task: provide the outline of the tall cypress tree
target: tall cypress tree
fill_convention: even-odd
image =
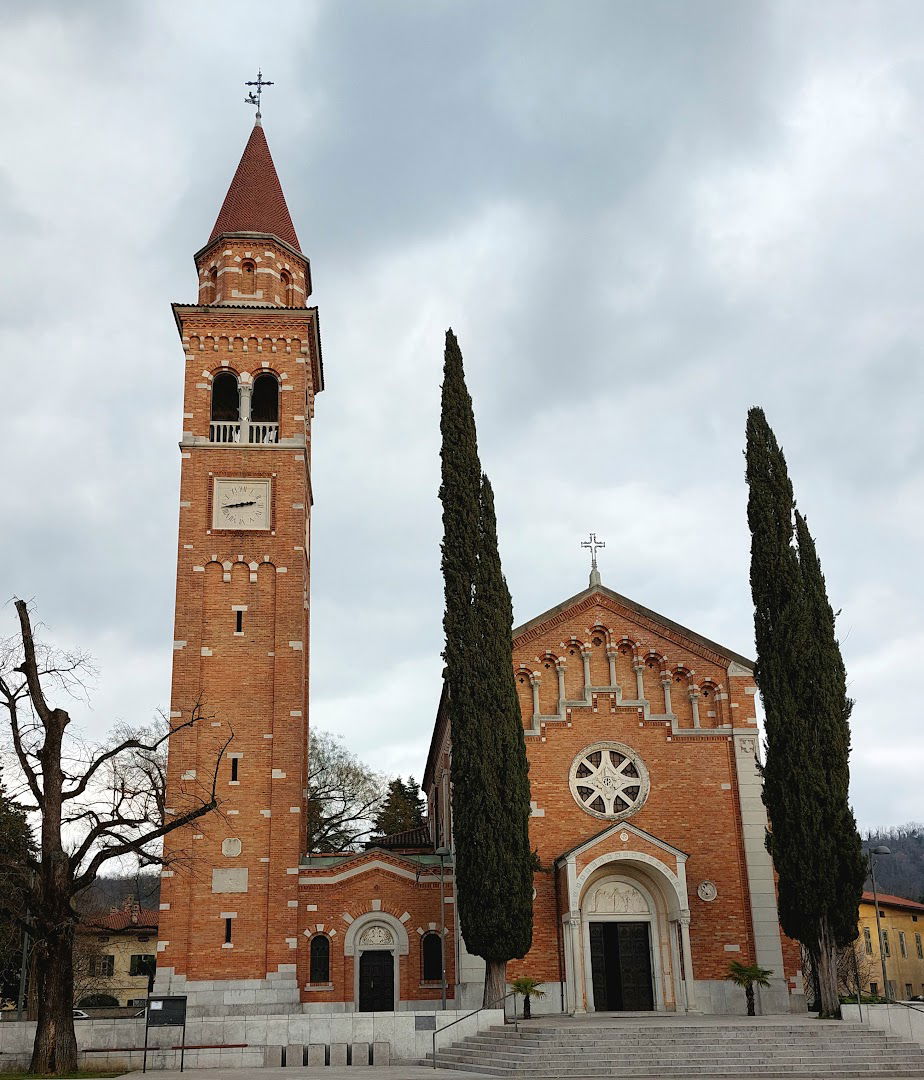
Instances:
[[[468,827],[464,829],[456,810],[460,867],[470,863],[467,900],[462,918],[468,949],[486,960],[484,1004],[497,1001],[504,993],[506,961],[527,954],[532,942],[533,857],[529,845],[530,793],[524,731],[512,666],[512,602],[502,571],[498,547],[493,491],[487,476],[482,477],[480,506],[479,555],[474,594],[473,625],[476,643],[473,690],[477,729],[468,746],[481,770],[482,796],[454,787],[456,805],[464,808]]]
[[[761,408],[750,409],[747,422],[748,519],[751,532],[751,587],[755,607],[756,677],[764,705],[767,748],[763,795],[770,823],[768,845],[778,876],[780,925],[787,934],[803,943],[815,960],[820,979],[822,1015],[840,1016],[836,974],[836,950],[856,937],[857,912],[864,876],[861,843],[848,801],[849,717],[852,705],[846,695],[845,670],[835,634],[835,623],[814,543],[795,504],[785,459]]]
[[[468,950],[486,961],[484,1004],[493,1004],[503,993],[506,960],[528,952],[532,931],[532,859],[528,842],[529,790],[524,738],[512,667],[512,609],[498,554],[493,494],[480,468],[471,400],[465,384],[461,353],[451,329],[446,338],[441,424],[442,439],[443,568],[445,587],[446,671],[453,752],[451,770],[458,914]]]

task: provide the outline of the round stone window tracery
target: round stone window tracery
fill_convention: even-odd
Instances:
[[[609,820],[622,820],[634,814],[645,802],[649,794],[650,782],[646,767],[636,752],[623,743],[607,741],[589,745],[574,758],[569,773],[569,786],[575,801],[590,815]]]

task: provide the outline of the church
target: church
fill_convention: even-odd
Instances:
[[[198,281],[196,301],[172,305],[185,361],[171,722],[181,728],[170,740],[166,814],[178,814],[217,787],[219,809],[166,837],[156,990],[187,996],[192,1015],[366,1012],[476,1008],[482,1003],[483,963],[468,953],[455,915],[449,764],[452,742],[444,689],[436,714],[424,776],[429,825],[358,852],[318,855],[306,850],[310,577],[311,431],[325,376],[317,307],[310,306],[312,269],[296,235],[259,113],[208,240],[194,255]],[[763,1014],[805,1009],[798,946],[781,935],[760,790],[753,662],[604,585],[594,562],[588,587],[514,629],[512,663],[523,719],[531,783],[531,844],[536,850],[533,948],[507,972],[541,979],[546,996],[534,1003],[535,1012],[742,1012],[745,996],[724,978],[732,959],[772,970],[771,985],[758,993]]]

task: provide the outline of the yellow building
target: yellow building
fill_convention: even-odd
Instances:
[[[886,977],[888,981],[888,996],[894,1000],[906,1000],[924,997],[924,904],[894,895],[879,893],[878,898]],[[866,971],[861,973],[868,993],[884,996],[882,965],[877,939],[876,917],[873,893],[864,892],[859,911],[860,936],[858,944],[860,956],[866,958]]]
[[[141,908],[136,901],[129,901],[123,909],[90,916],[79,926],[75,951],[75,1005],[84,1008],[145,1005],[148,993],[149,975],[155,967],[159,911]]]

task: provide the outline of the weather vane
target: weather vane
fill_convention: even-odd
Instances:
[[[596,553],[598,549],[605,548],[605,542],[598,540],[595,533],[591,532],[589,535],[589,541],[581,541],[581,548],[590,549],[591,553],[591,568],[592,572],[597,570],[597,562]]]
[[[257,120],[261,120],[261,98],[263,88],[274,85],[272,81],[263,80],[262,75],[262,70],[258,70],[258,76],[256,81],[246,81],[245,86],[252,87],[256,87],[256,92],[250,92],[245,99],[245,103],[255,105],[257,110],[256,115]]]

